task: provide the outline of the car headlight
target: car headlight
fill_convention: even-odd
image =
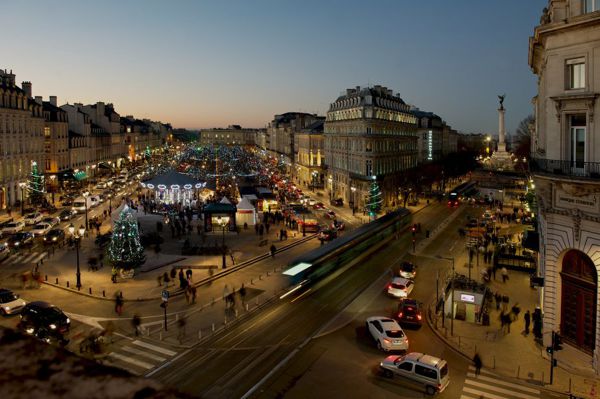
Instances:
[[[10,306],[4,306],[4,308],[3,306],[4,310],[9,311],[11,309]]]
[[[49,327],[54,330],[55,329],[58,327],[54,324],[50,324]]]
[[[20,243],[19,242],[15,242],[15,246],[19,246]]]
[[[70,322],[70,320],[67,316],[66,323],[69,324]]]
[[[57,240],[57,237],[53,237],[52,240],[55,241]]]

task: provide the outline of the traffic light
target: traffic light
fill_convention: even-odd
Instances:
[[[559,351],[563,349],[562,344],[562,339],[559,333],[555,332],[553,332],[553,350],[555,351]]]

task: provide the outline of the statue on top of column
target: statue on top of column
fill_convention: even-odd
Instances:
[[[500,109],[504,110],[503,106],[503,103],[506,96],[506,94],[502,94],[504,95],[498,95],[500,105]]]

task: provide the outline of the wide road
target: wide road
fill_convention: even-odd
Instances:
[[[242,396],[280,362],[302,343],[318,332],[348,304],[382,275],[396,261],[402,256],[412,241],[410,232],[400,236],[398,243],[387,246],[377,254],[343,273],[337,273],[317,284],[310,290],[278,301],[251,319],[234,326],[226,333],[190,350],[152,374],[153,378],[191,394],[209,398],[233,398]],[[431,228],[453,211],[440,204],[434,204],[415,215],[414,221],[422,224],[423,231]],[[399,243],[404,250],[399,249]]]

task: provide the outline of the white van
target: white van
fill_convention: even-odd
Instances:
[[[91,197],[87,196],[89,197],[82,197],[76,198],[73,202],[72,209],[73,213],[78,213],[80,214],[85,212],[86,210],[86,201],[87,203],[87,208],[88,210],[92,208],[93,201],[92,201]]]
[[[448,385],[450,381],[447,362],[439,358],[421,353],[413,352],[408,354],[399,356],[395,355],[386,357],[380,364],[384,376],[391,378],[395,375],[404,377],[414,383],[424,386],[427,394],[432,395],[442,392]]]

